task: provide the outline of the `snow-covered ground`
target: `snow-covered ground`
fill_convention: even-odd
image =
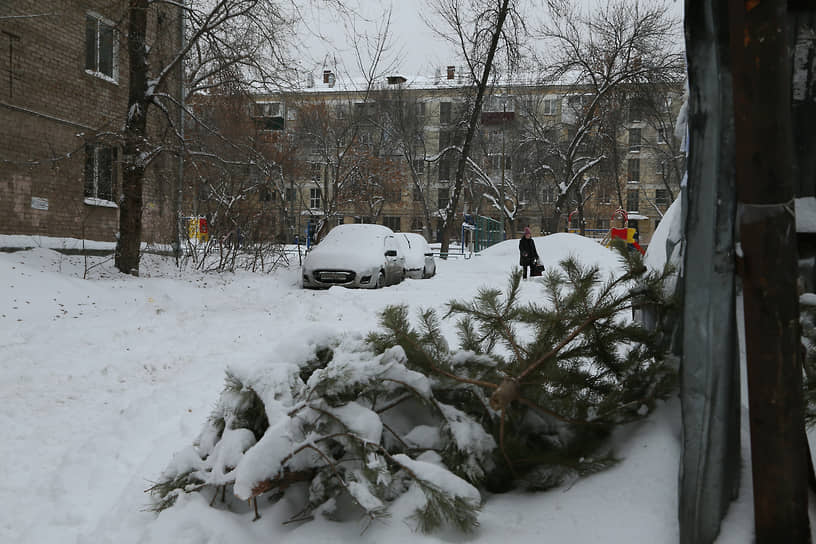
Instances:
[[[373,543],[474,542],[677,543],[677,475],[680,450],[679,402],[673,398],[648,419],[623,429],[616,436],[616,451],[624,461],[612,469],[544,494],[511,493],[486,497],[477,533],[467,536],[448,530],[430,535],[417,534],[398,519],[376,522],[363,532],[364,523],[317,520],[303,524],[282,524],[298,505],[287,499],[262,507],[262,519],[253,523],[251,513],[234,513],[208,507],[209,497],[193,493],[159,515],[145,510],[150,500],[144,492],[167,465],[174,452],[191,445],[222,390],[225,369],[231,365],[274,364],[311,339],[341,331],[370,331],[377,326],[377,312],[388,304],[403,303],[415,308],[441,307],[452,298],[470,298],[482,286],[504,286],[517,261],[517,242],[511,239],[476,256],[439,262],[436,278],[410,281],[377,291],[336,289],[309,292],[298,287],[298,266],[268,274],[206,274],[175,269],[171,260],[145,255],[140,279],[115,274],[110,260],[87,271],[83,257],[67,256],[42,248],[0,255],[0,426],[5,432],[0,444],[0,543],[141,543],[368,542]],[[571,253],[612,273],[619,269],[613,253],[594,242],[576,235],[558,234],[535,239],[544,266],[552,266]],[[720,543],[743,543],[751,540],[751,503],[743,489],[742,498],[732,506]],[[538,278],[523,283],[523,295],[532,298],[542,296]],[[444,329],[453,338],[453,322]]]

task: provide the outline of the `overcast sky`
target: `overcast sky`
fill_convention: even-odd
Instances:
[[[385,61],[398,64],[398,71],[408,74],[432,75],[434,67],[455,62],[455,54],[444,40],[433,34],[420,17],[420,11],[427,6],[424,0],[402,0],[391,3],[386,0],[352,0],[345,3],[348,8],[356,11],[358,17],[343,17],[327,9],[310,9],[303,14],[308,19],[309,31],[300,35],[307,38],[306,43],[312,62],[319,68],[325,63],[328,68],[336,64],[345,65],[347,71],[355,75],[359,74],[352,36],[360,37],[360,50],[365,52],[374,46],[367,46],[362,36],[372,38],[378,35],[384,23],[384,16],[390,6],[392,12],[389,33],[391,37]],[[364,62],[369,63],[370,58],[366,57]]]
[[[308,7],[302,15],[308,20],[309,29],[298,33],[306,41],[304,64],[314,66],[317,72],[325,68],[332,68],[337,65],[346,67],[338,70],[354,77],[360,74],[354,51],[353,40],[348,36],[375,37],[383,23],[383,15],[388,8],[392,9],[390,48],[386,54],[386,60],[396,63],[396,71],[408,75],[433,76],[435,69],[452,64],[457,65],[461,63],[457,54],[450,44],[433,33],[422,19],[420,13],[431,14],[427,0],[345,0],[344,4],[359,14],[355,18],[343,17],[325,8],[325,5]],[[683,0],[666,0],[678,16],[683,14]],[[605,0],[574,0],[586,4]],[[367,50],[364,40],[360,39],[362,52]],[[543,4],[543,0],[530,0],[534,4]],[[371,59],[367,57],[363,60],[367,66]]]

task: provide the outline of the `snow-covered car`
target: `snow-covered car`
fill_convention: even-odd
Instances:
[[[408,277],[416,279],[430,278],[435,275],[436,270],[436,266],[432,250],[426,240],[421,234],[415,233],[400,233],[396,236],[402,237],[406,255],[405,259],[407,272]]]
[[[316,245],[305,256],[302,268],[302,280],[304,288],[328,288],[335,285],[362,288],[376,288],[401,282],[406,276],[405,258],[403,246],[391,229],[382,225],[364,224],[346,224],[335,227]]]

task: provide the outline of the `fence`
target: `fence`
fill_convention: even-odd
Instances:
[[[476,216],[465,214],[462,226],[462,243],[463,247],[469,247],[472,243],[472,252],[478,252],[502,240],[501,225],[500,221],[484,216]]]

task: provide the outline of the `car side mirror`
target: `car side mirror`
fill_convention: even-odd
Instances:
[[[396,257],[397,255],[397,251],[395,250],[388,250],[385,252],[385,256],[388,257]]]
[[[431,256],[432,258],[433,254],[432,251],[431,253],[425,253],[424,256]]]

